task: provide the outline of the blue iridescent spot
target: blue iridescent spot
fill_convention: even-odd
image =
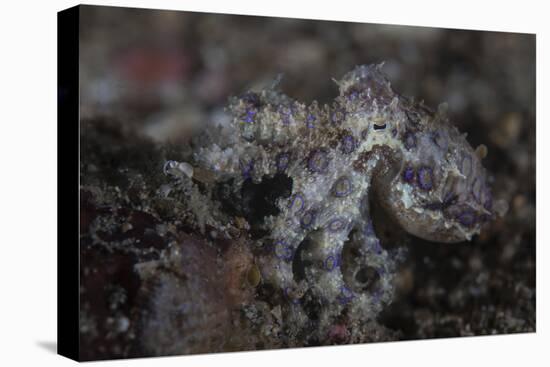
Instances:
[[[358,92],[356,91],[352,91],[347,97],[348,100],[351,101],[352,101],[358,98],[359,96]]]
[[[314,122],[316,121],[316,117],[313,114],[309,113],[306,118],[306,124],[308,128],[313,128],[315,127]]]
[[[329,164],[329,159],[328,154],[325,150],[319,149],[311,152],[308,162],[308,166],[309,170],[315,173],[325,173],[327,169]]]
[[[407,166],[403,172],[403,180],[406,182],[411,183],[414,181],[415,173],[413,168],[409,166],[408,168]]]
[[[331,254],[324,260],[323,265],[324,269],[330,272],[340,265],[341,260],[339,256]]]
[[[300,220],[300,224],[303,229],[307,229],[313,226],[317,215],[317,212],[314,210],[309,210],[304,213]]]
[[[241,170],[243,178],[247,179],[251,177],[253,169],[254,169],[254,162],[255,161],[251,160],[247,162],[245,161],[240,161]]]
[[[473,210],[469,209],[466,209],[457,216],[457,221],[458,219],[459,223],[466,227],[470,227],[474,225],[476,220],[476,216]]]
[[[336,110],[331,113],[331,122],[334,123],[338,123],[342,122],[345,118],[345,112],[340,110]]]
[[[250,123],[254,122],[254,118],[257,112],[254,110],[247,110],[245,118],[244,117],[244,122]]]
[[[285,152],[278,154],[276,158],[276,162],[277,170],[280,172],[286,170],[286,169],[288,166],[290,159],[290,155],[288,152]]]
[[[280,240],[275,243],[274,248],[274,252],[276,257],[284,261],[288,261],[292,260],[293,254],[292,246],[291,248],[284,240]]]
[[[298,193],[294,195],[293,195],[289,203],[288,207],[291,212],[297,213],[301,211],[304,207],[305,200],[304,199],[302,195],[303,194]]]
[[[334,218],[336,219],[332,219],[328,224],[327,227],[330,232],[338,232],[345,228],[346,222],[345,218]]]
[[[342,144],[341,148],[343,153],[345,154],[349,154],[353,152],[356,148],[356,143],[355,138],[351,135],[347,135],[342,138]]]
[[[287,107],[280,106],[279,109],[279,114],[281,118],[282,123],[285,125],[289,125],[291,121],[290,122],[290,117],[292,113],[292,112],[291,108]]]
[[[334,183],[332,192],[335,197],[344,197],[349,195],[352,191],[352,183],[349,177],[345,176],[344,176],[342,177],[341,177]]]
[[[418,170],[417,177],[417,181],[420,188],[426,191],[432,190],[433,186],[433,172],[431,168],[427,167],[422,167]]]
[[[342,304],[346,304],[348,303],[355,297],[352,291],[347,287],[346,286],[342,286],[340,289],[340,293],[337,297],[337,300]]]

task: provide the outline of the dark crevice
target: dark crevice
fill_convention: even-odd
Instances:
[[[215,198],[221,202],[223,211],[230,215],[244,217],[251,226],[251,235],[255,238],[260,238],[268,234],[263,227],[265,217],[278,215],[280,211],[276,205],[277,199],[289,197],[292,191],[292,179],[284,174],[277,174],[272,177],[264,176],[260,183],[254,183],[252,179],[245,180],[240,190],[234,191],[234,179],[229,180],[218,184],[214,191]]]
[[[306,236],[302,242],[297,247],[293,262],[292,267],[294,278],[298,283],[302,280],[306,280],[306,268],[312,265],[312,262],[309,260],[304,258],[303,254],[307,251],[311,251],[314,245],[315,247],[315,243],[312,237],[312,234]]]
[[[358,270],[355,274],[355,280],[357,284],[361,286],[363,290],[372,293],[377,290],[380,286],[380,275],[374,267],[370,266],[364,266]]]

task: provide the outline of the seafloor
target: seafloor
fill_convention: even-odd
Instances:
[[[269,303],[269,291],[252,267],[246,244],[246,222],[234,242],[204,236],[189,222],[185,206],[162,191],[170,180],[162,172],[164,161],[189,155],[189,139],[200,133],[206,121],[218,119],[229,96],[270,82],[283,72],[280,89],[297,100],[328,102],[338,93],[332,77],[338,78],[356,65],[383,61],[393,87],[403,94],[424,100],[429,107],[448,101],[450,117],[474,147],[484,143],[489,152],[484,164],[494,178],[493,195],[509,202],[508,214],[490,224],[470,242],[448,245],[409,238],[407,258],[399,267],[394,301],[380,314],[362,342],[529,332],[535,331],[535,37],[530,35],[265,18],[86,7],[82,11],[80,61],[81,85],[81,188],[80,192],[81,306],[80,326],[81,358],[86,360],[170,354],[212,352],[347,343],[344,328],[326,343],[299,335],[280,337],[281,309]],[[167,263],[166,250],[175,244],[186,244],[180,270]],[[225,264],[247,267],[243,278],[225,270]]]

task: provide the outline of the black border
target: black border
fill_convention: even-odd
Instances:
[[[76,6],[57,13],[58,99],[57,143],[58,165],[57,175],[58,183],[57,190],[58,198],[57,229],[58,233],[57,256],[58,265],[57,294],[57,353],[74,360],[79,360],[79,211],[79,32],[80,6]]]

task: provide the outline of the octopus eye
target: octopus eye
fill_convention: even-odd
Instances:
[[[338,301],[342,304],[346,304],[350,302],[354,297],[354,295],[352,291],[347,287],[346,286],[342,286],[340,290],[340,294],[337,297]]]
[[[308,166],[309,170],[315,173],[323,173],[327,170],[329,163],[329,158],[327,152],[324,150],[314,150],[310,155],[308,162]]]
[[[280,171],[284,171],[288,166],[290,158],[290,154],[286,152],[282,153],[280,153],[276,158],[276,163],[277,169],[280,173]]]
[[[403,172],[403,180],[406,182],[411,183],[414,181],[415,173],[413,168],[409,166],[408,168],[407,166]]]
[[[343,177],[339,178],[335,183],[332,191],[334,196],[337,197],[344,197],[348,195],[352,192],[352,184],[351,180],[347,177]]]
[[[375,130],[382,130],[386,129],[386,123],[380,124],[375,124],[377,123],[373,124],[374,131]]]
[[[423,167],[418,170],[417,177],[418,184],[421,189],[427,191],[431,190],[433,187],[434,180],[433,179],[433,171],[431,168],[427,167]]]

